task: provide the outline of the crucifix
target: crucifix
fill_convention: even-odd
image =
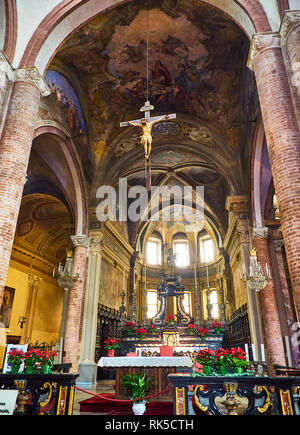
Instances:
[[[139,127],[142,129],[141,143],[144,147],[145,155],[145,160],[149,161],[151,151],[152,141],[151,131],[153,125],[163,120],[176,118],[176,114],[172,114],[160,116],[152,117],[150,112],[155,108],[151,105],[149,101],[146,101],[144,106],[139,110],[145,113],[145,117],[141,119],[125,122],[120,123],[120,127],[132,126]]]

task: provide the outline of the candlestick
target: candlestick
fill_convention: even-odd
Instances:
[[[246,358],[248,362],[249,360],[249,348],[247,343],[245,343],[245,348]]]
[[[208,270],[208,266],[206,263],[206,267],[207,281],[207,289],[209,289],[209,279]]]
[[[262,362],[266,361],[265,360],[265,355],[264,344],[261,344],[261,354]]]
[[[146,264],[145,266],[145,280],[144,287],[146,291]]]
[[[252,347],[253,361],[256,361],[257,360],[256,355],[255,346],[252,342]]]
[[[194,272],[195,286],[195,290],[197,290],[197,277],[196,270],[196,266],[194,263]]]

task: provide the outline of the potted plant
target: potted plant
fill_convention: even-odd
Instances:
[[[174,315],[171,315],[167,316],[166,324],[167,323],[169,325],[173,325],[175,323],[175,319],[176,320]]]
[[[215,352],[213,350],[209,349],[204,349],[199,351],[197,355],[195,356],[195,360],[198,364],[202,365],[203,370],[203,374],[208,376],[213,374],[212,373],[212,364],[214,357]]]
[[[225,329],[223,325],[219,322],[215,322],[212,326],[212,329],[213,327],[215,333],[220,334],[222,334],[223,333]]]
[[[120,347],[117,340],[115,339],[108,339],[104,341],[104,346],[107,351],[108,355],[108,357],[114,357],[114,350]]]
[[[24,354],[23,351],[16,349],[14,349],[9,352],[8,353],[8,362],[11,367],[11,373],[14,374],[18,373],[21,365],[23,361]]]
[[[198,334],[201,340],[205,340],[207,335],[209,332],[210,331],[206,328],[202,328],[202,327],[198,329]]]
[[[150,331],[151,335],[156,335],[158,331],[156,326],[152,324],[150,328]]]
[[[188,327],[187,331],[189,335],[193,336],[194,334],[195,336],[196,329],[196,325],[192,324],[189,324]]]
[[[145,339],[147,335],[148,334],[146,329],[142,328],[138,328],[136,332],[138,335],[139,340],[141,341]]]
[[[233,373],[240,375],[243,373],[245,368],[247,367],[248,363],[246,359],[246,354],[239,346],[236,350],[236,348],[231,348],[230,351],[230,361],[229,363],[232,369]]]
[[[45,350],[46,351],[41,351],[39,354],[41,362],[41,373],[43,374],[47,374],[51,373],[51,369],[53,365],[54,357],[58,355],[56,353],[55,351],[51,351]]]
[[[122,378],[122,382],[124,389],[125,394],[130,398],[128,399],[134,400],[132,407],[133,411],[135,415],[143,415],[145,411],[147,400],[143,398],[145,398],[149,392],[153,387],[153,381],[145,372],[144,374],[124,375]]]
[[[33,374],[34,372],[35,367],[36,363],[41,362],[40,351],[39,349],[28,349],[25,353],[23,359],[24,359],[25,373],[29,374]]]
[[[135,323],[131,322],[126,322],[125,325],[125,330],[127,334],[127,336],[131,336],[133,331],[136,326]]]
[[[225,376],[227,373],[227,367],[230,365],[231,361],[230,354],[230,350],[228,349],[224,350],[223,348],[219,348],[215,353],[214,363],[217,371],[220,375]]]

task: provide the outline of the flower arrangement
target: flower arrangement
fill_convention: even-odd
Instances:
[[[150,328],[150,331],[151,335],[156,335],[158,331],[156,326],[152,324]]]
[[[126,322],[125,325],[125,329],[127,333],[128,336],[132,335],[132,333],[134,329],[136,326],[136,324],[132,322]]]
[[[196,325],[192,324],[189,324],[188,327],[187,331],[189,335],[195,335],[196,331]]]
[[[236,348],[231,348],[230,351],[230,360],[229,364],[232,368],[235,373],[241,374],[243,371],[243,369],[247,367],[248,363],[246,359],[246,354],[239,346],[236,350]]]
[[[217,334],[221,334],[223,333],[225,329],[223,325],[219,322],[215,322],[212,326],[212,327]]]
[[[51,369],[53,365],[54,357],[58,356],[57,355],[55,351],[49,351],[45,350],[39,352],[40,360],[41,358],[42,368],[41,373],[43,374],[47,374],[51,372]]]
[[[25,353],[23,358],[25,367],[25,372],[32,374],[36,364],[36,363],[41,362],[40,350],[38,349],[28,349]]]
[[[139,337],[139,340],[143,340],[147,335],[148,334],[146,329],[142,328],[138,328],[137,331],[136,331]]]
[[[104,341],[104,346],[106,350],[113,350],[119,348],[119,345],[117,340],[115,339],[108,339]]]
[[[198,330],[198,334],[201,339],[201,340],[205,340],[207,335],[209,332],[210,331],[206,328],[204,328],[200,327]]]
[[[175,323],[175,319],[176,320],[174,315],[171,315],[167,316],[167,318],[166,323],[171,325]]]
[[[227,366],[230,365],[231,361],[230,354],[231,351],[228,349],[224,350],[223,348],[219,348],[215,353],[214,362],[216,368],[219,374],[224,375],[228,374],[227,373]]]
[[[14,349],[9,352],[8,353],[8,362],[11,367],[11,372],[13,373],[17,373],[23,361],[24,355],[23,351],[15,349]]]
[[[208,375],[212,374],[212,365],[214,358],[215,351],[214,351],[210,349],[204,349],[199,351],[197,355],[195,357],[195,362],[199,364],[197,365],[202,365],[203,370],[203,374]]]

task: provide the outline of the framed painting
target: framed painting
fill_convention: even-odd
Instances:
[[[0,309],[0,322],[3,323],[5,328],[9,328],[10,323],[13,304],[14,297],[15,293],[15,289],[14,288],[6,287],[6,285],[4,289],[2,305]]]

